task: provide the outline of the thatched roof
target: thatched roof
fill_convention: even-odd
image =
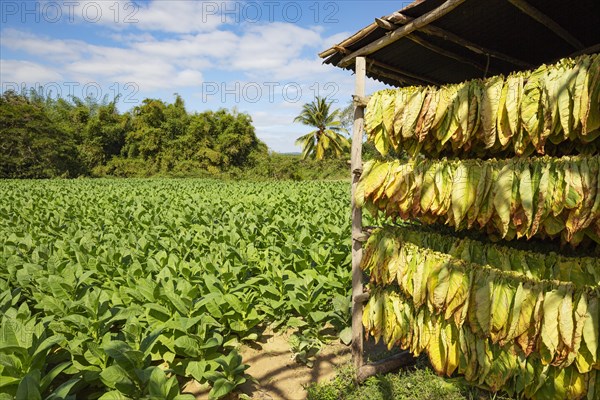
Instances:
[[[353,70],[355,57],[364,55],[367,59],[367,75],[382,82],[396,86],[456,83],[466,80],[531,68],[569,56],[600,51],[600,0],[419,0],[393,14],[380,18],[343,41],[319,54],[325,63]]]

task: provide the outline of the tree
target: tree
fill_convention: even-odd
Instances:
[[[327,99],[318,96],[310,103],[304,104],[302,111],[294,120],[303,124],[317,128],[317,129],[297,139],[295,144],[303,146],[302,156],[303,160],[309,157],[318,160],[332,156],[338,158],[345,154],[350,147],[349,141],[345,137],[341,135],[341,132],[348,132],[341,126],[340,117],[340,112],[338,109],[331,111],[332,102],[327,102]]]
[[[44,108],[44,103],[35,100],[31,101],[26,97],[10,91],[6,91],[0,97],[0,178],[49,178],[59,176],[77,176],[81,172],[75,144],[66,132],[62,129],[49,118]]]

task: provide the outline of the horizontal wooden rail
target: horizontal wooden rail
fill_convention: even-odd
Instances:
[[[404,367],[410,366],[415,364],[416,360],[409,351],[403,351],[403,352],[393,355],[387,358],[370,364],[366,364],[359,368],[357,372],[357,380],[359,383],[363,382],[368,378],[377,374],[382,374]]]

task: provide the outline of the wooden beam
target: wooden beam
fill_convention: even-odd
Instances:
[[[358,369],[357,376],[357,380],[359,383],[363,382],[368,378],[377,374],[383,374],[399,368],[414,365],[416,361],[414,357],[407,351],[404,351],[377,362],[365,365]]]
[[[368,71],[372,74],[370,75],[375,75],[381,78],[381,77],[386,78],[398,82],[398,86],[408,85],[417,86],[425,86],[429,85],[425,82],[415,80],[399,74],[373,65],[368,68]]]
[[[406,77],[415,80],[415,82],[421,82],[418,84],[425,85],[430,84],[440,86],[441,83],[426,77],[410,72],[401,69],[375,60],[369,60],[369,65],[373,65],[377,67],[383,68],[390,71]]]
[[[355,195],[360,176],[361,175],[353,173],[356,169],[362,169],[362,149],[364,125],[364,107],[355,106],[354,114],[353,135],[351,153],[351,177],[352,181],[351,192],[352,228],[352,297],[354,298],[363,293],[362,271],[360,267],[362,259],[362,242],[353,238],[362,234],[362,210],[357,205],[355,201]],[[355,368],[358,370],[363,364],[363,328],[362,323],[363,303],[352,302],[352,354]],[[355,61],[355,95],[361,97],[365,97],[366,65],[366,61],[364,57],[357,57]]]
[[[381,28],[392,31],[397,29],[400,27],[395,24],[385,19],[381,18],[375,18],[375,23]]]
[[[583,49],[585,46],[565,29],[545,14],[536,8],[532,6],[524,0],[508,0],[511,4],[527,15],[540,23],[575,48],[579,50]]]
[[[318,54],[320,58],[325,58],[330,56],[337,52],[336,47],[340,47],[344,48],[351,45],[376,29],[377,25],[373,23],[360,30],[348,38],[336,45]]]
[[[464,2],[466,0],[446,0],[443,4],[431,11],[426,13],[407,24],[391,32],[390,34],[383,37],[376,41],[371,43],[344,57],[337,65],[341,67],[344,67],[352,63],[352,62],[356,57],[369,55],[404,37],[414,31],[419,29],[436,20],[442,17]]]
[[[350,51],[344,47],[337,45],[332,47],[337,51],[343,54],[350,54]]]
[[[415,35],[408,35],[406,38],[434,52],[449,58],[453,59],[462,63],[470,65],[477,69],[487,73],[490,69],[483,65],[473,60],[467,58],[455,53],[444,49],[440,47],[426,41],[427,40],[422,39]]]
[[[430,24],[419,29],[420,32],[446,40],[468,49],[477,54],[493,57],[524,68],[529,68],[533,67],[533,64],[520,60],[500,52],[484,47],[462,38],[455,34]],[[395,12],[389,16],[389,23],[397,27],[396,23],[406,24],[412,21],[414,19],[397,12]]]
[[[569,55],[568,57],[576,57],[585,54],[591,54],[595,53],[600,52],[600,43],[588,47],[580,50]]]

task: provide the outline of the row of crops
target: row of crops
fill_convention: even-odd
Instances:
[[[305,341],[323,340],[322,328],[330,326],[347,336],[349,320],[349,224],[348,185],[340,182],[304,183],[242,183],[187,180],[99,180],[91,181],[0,181],[0,399],[66,399],[70,398],[133,399],[184,399],[193,397],[180,393],[181,383],[192,378],[212,386],[211,397],[220,398],[248,379],[238,350],[241,343],[255,341],[266,326],[293,329]]]

